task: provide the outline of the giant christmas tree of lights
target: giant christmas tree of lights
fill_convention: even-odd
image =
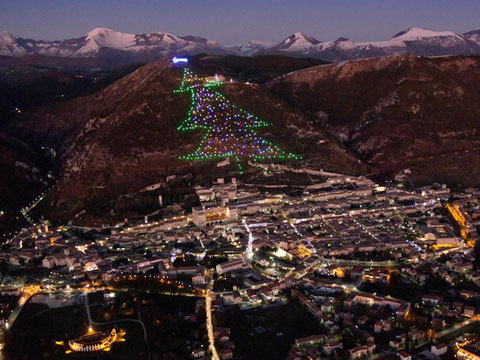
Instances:
[[[218,82],[208,82],[192,73],[189,69],[185,68],[181,87],[174,92],[190,92],[192,103],[187,117],[177,129],[183,131],[202,129],[206,131],[205,135],[197,148],[193,153],[180,157],[180,159],[191,160],[201,160],[229,158],[236,160],[240,173],[242,173],[242,160],[258,161],[272,159],[298,159],[302,157],[283,151],[277,146],[257,135],[255,129],[271,125],[229,102],[225,97],[210,88],[222,84]]]

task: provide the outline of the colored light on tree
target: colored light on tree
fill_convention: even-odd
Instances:
[[[208,82],[192,73],[189,69],[185,68],[181,87],[174,92],[190,91],[192,102],[187,117],[177,129],[184,131],[202,129],[206,131],[205,135],[197,148],[193,153],[180,157],[180,159],[193,160],[231,158],[237,161],[240,173],[242,173],[242,160],[256,161],[277,159],[281,160],[288,159],[298,159],[302,157],[283,151],[277,146],[257,135],[255,129],[271,125],[263,121],[232,104],[221,94],[210,89],[222,83],[216,82]]]

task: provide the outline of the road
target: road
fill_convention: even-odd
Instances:
[[[249,226],[247,222],[245,220],[244,225],[244,227],[246,230],[248,234],[248,243],[247,245],[245,257],[247,261],[251,261],[253,257],[253,246],[254,238]]]
[[[398,262],[392,260],[386,261],[379,261],[357,260],[340,259],[334,258],[325,258],[321,257],[318,261],[330,264],[331,264],[355,266],[360,266],[383,267],[389,267],[398,266]]]
[[[91,319],[89,300],[88,299],[88,291],[84,291],[83,293],[84,297],[84,302],[86,310],[87,317],[90,325],[96,325],[100,326],[119,323],[120,322],[133,322],[141,325],[144,334],[144,338],[147,348],[148,349],[149,345],[147,339],[147,333],[146,328],[144,324],[141,320],[133,319],[123,319],[107,322],[101,322],[103,323],[93,321],[92,317]],[[150,353],[148,350],[148,354],[149,360],[150,358]]]
[[[436,339],[439,339],[448,335],[454,332],[470,325],[478,321],[480,321],[480,316],[476,315],[469,319],[455,325],[442,331],[437,333],[436,335]]]
[[[292,220],[286,212],[282,212],[283,217],[285,218],[293,229],[295,233],[306,241],[309,245],[311,250],[314,254],[316,253],[316,249],[308,238],[303,235],[297,228],[294,221]]]
[[[20,211],[21,213],[29,223],[33,225],[35,224],[34,220],[29,217],[28,213],[40,203],[47,195],[53,187],[53,186],[47,190],[45,191],[32,202],[29,207],[25,208],[24,208]]]
[[[213,286],[213,281],[211,272],[207,271],[206,275],[208,280],[207,281],[207,289],[205,297],[206,309],[206,323],[208,336],[209,344],[212,354],[212,358],[215,360],[220,360],[218,353],[215,346],[215,339],[213,327],[212,311],[211,307],[212,301],[212,296],[214,296],[211,290]]]
[[[209,343],[210,348],[212,352],[212,357],[216,360],[220,360],[220,358],[216,349],[215,344],[215,340],[213,328],[212,313],[211,309],[212,297],[210,290],[207,290],[206,297],[205,296],[206,302],[206,311],[207,327]]]

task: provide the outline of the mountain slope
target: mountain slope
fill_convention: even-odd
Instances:
[[[2,172],[0,179],[0,241],[5,238],[11,238],[9,234],[14,232],[18,227],[27,225],[26,219],[20,214],[20,209],[48,189],[49,185],[54,181],[48,178],[48,171],[52,168],[45,151],[31,147],[18,139],[1,131],[0,132],[0,165]]]
[[[0,34],[0,55],[17,56],[25,55],[29,52],[19,44],[12,34],[5,31],[1,31]]]
[[[475,44],[480,45],[480,29],[476,30],[474,30],[466,33],[465,32],[464,37],[470,41]]]
[[[288,37],[281,42],[267,49],[267,52],[272,53],[278,52],[283,53],[303,53],[313,46],[314,46],[320,43],[319,41],[312,37],[299,32],[297,32]]]
[[[274,43],[258,41],[253,40],[239,45],[227,46],[226,48],[234,54],[237,55],[250,56],[260,51],[262,51],[273,46],[275,44]]]
[[[143,196],[139,191],[149,185],[164,182],[166,176],[176,174],[182,176],[191,173],[196,183],[219,174],[238,176],[237,166],[217,169],[214,162],[189,162],[177,159],[180,155],[187,154],[194,150],[204,135],[202,131],[185,133],[177,130],[177,126],[187,114],[190,102],[189,95],[172,92],[181,84],[182,70],[171,66],[169,58],[163,58],[158,61],[141,67],[131,74],[93,95],[42,108],[17,118],[9,129],[33,141],[39,145],[52,147],[56,150],[63,169],[59,182],[50,200],[49,218],[67,221],[84,210],[81,217],[90,221],[102,221],[130,216],[144,205],[138,198]],[[233,82],[225,84],[218,88],[228,99],[275,125],[259,131],[262,136],[276,143],[283,149],[303,155],[305,164],[311,167],[351,173],[363,173],[366,168],[360,161],[346,151],[341,142],[325,130],[313,127],[314,118],[291,107],[258,85]],[[178,196],[175,201],[183,201],[183,195],[175,195],[187,190],[161,188],[160,193],[167,197]],[[254,176],[256,170],[247,166],[247,176]],[[195,70],[206,75],[213,75],[205,72],[199,67]],[[189,184],[179,184],[184,187]]]
[[[18,63],[7,66],[0,66],[0,127],[8,118],[19,117],[21,113],[39,106],[62,101],[95,92],[133,71],[139,66],[131,65],[108,71],[79,70],[64,68],[47,68],[34,65],[28,66]],[[57,65],[58,61],[53,61],[52,65]]]
[[[219,73],[229,78],[262,84],[267,81],[286,73],[305,68],[327,63],[321,60],[310,58],[295,58],[283,55],[269,55],[249,57],[245,56],[198,56],[190,60],[192,64],[208,74]]]
[[[427,58],[405,55],[405,56],[353,61],[337,64],[319,66],[294,72],[273,80],[269,85],[270,89],[282,96],[295,106],[314,112],[361,158],[385,173],[393,173],[404,168],[411,168],[415,178],[422,182],[445,181],[454,184],[478,184],[480,159],[480,125],[479,119],[480,86],[475,79],[480,75],[480,57],[461,57]]]

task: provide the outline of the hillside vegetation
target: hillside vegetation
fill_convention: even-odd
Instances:
[[[365,162],[378,168],[379,172],[392,173],[404,168],[410,168],[415,178],[421,183],[436,181],[465,185],[477,184],[480,177],[479,166],[480,86],[477,80],[480,75],[480,57],[453,57],[429,58],[405,55],[400,57],[380,58],[319,66],[299,71],[274,79],[268,86],[271,90],[285,99],[292,105],[308,112],[317,117],[317,123],[320,128],[327,127],[344,141],[346,146]]]

